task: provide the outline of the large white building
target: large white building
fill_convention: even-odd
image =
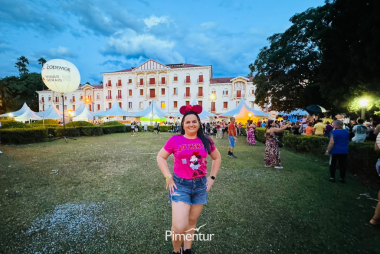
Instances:
[[[170,113],[177,113],[181,106],[190,104],[195,100],[207,111],[217,114],[223,113],[233,109],[236,107],[241,98],[245,99],[250,107],[256,110],[261,110],[261,108],[254,104],[255,96],[255,86],[253,83],[253,77],[245,77],[241,76],[226,78],[212,78],[212,66],[202,66],[190,64],[173,64],[163,65],[153,60],[149,60],[139,66],[124,70],[107,73],[101,73],[103,77],[103,84],[99,85],[80,85],[75,92],[66,94],[64,97],[65,110],[71,110],[75,111],[81,103],[85,103],[90,111],[95,112],[105,111],[111,108],[114,102],[118,102],[121,108],[129,112],[137,112],[146,109],[152,100],[155,100],[157,105],[164,111]],[[46,109],[52,100],[59,110],[62,110],[62,100],[59,94],[49,90],[38,91],[39,97],[39,111],[47,110]]]

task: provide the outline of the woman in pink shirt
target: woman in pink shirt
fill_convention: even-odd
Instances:
[[[203,205],[207,203],[207,194],[211,188],[214,182],[221,163],[221,157],[212,140],[204,135],[200,126],[201,122],[198,114],[202,112],[202,107],[198,105],[190,106],[182,106],[180,111],[183,116],[181,124],[181,135],[175,135],[170,138],[158,154],[157,159],[158,165],[166,180],[166,189],[169,189],[169,201],[172,205],[172,224],[171,233],[173,248],[173,253],[181,253],[182,243],[184,243],[183,248],[183,253],[191,253],[192,240],[197,221],[202,211]],[[170,154],[174,154],[174,160],[173,177],[171,174],[166,161]],[[212,163],[210,176],[206,178],[207,172],[207,158],[209,154],[212,159]]]

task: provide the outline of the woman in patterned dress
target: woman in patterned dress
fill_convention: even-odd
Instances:
[[[275,133],[284,131],[286,128],[290,126],[290,124],[289,123],[285,125],[280,128],[276,128],[275,125],[275,121],[273,120],[268,120],[268,124],[267,124],[265,132],[266,142],[265,157],[264,159],[265,167],[274,167],[277,169],[282,169],[280,157],[280,153],[278,143],[278,139]]]
[[[249,122],[247,126],[247,141],[248,145],[255,145],[256,142],[255,137],[255,125],[254,125],[252,120],[249,120]]]

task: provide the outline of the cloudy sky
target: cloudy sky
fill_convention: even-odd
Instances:
[[[268,44],[266,38],[275,33],[284,32],[290,25],[289,18],[296,13],[300,13],[311,7],[316,7],[324,4],[324,0],[187,0],[107,0],[60,0],[56,1],[48,0],[0,0],[0,77],[18,75],[18,70],[14,67],[18,57],[22,55],[30,59],[28,69],[32,72],[40,72],[41,68],[36,61],[42,56],[47,60],[58,58],[66,59],[77,66],[81,74],[81,83],[89,82],[95,84],[102,80],[101,72],[111,72],[136,66],[151,58],[163,64],[184,63],[203,65],[213,65],[213,77],[228,77],[249,74],[248,65],[254,61],[260,49]]]

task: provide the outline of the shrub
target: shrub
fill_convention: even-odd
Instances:
[[[168,132],[169,129],[171,129],[171,126],[163,125],[159,127],[160,132]]]
[[[125,125],[117,121],[109,121],[111,122],[106,122],[101,124],[100,126],[102,127],[107,126],[125,126]]]
[[[44,124],[45,126],[49,125],[50,126],[57,126],[59,125],[58,121],[51,119],[46,119],[45,118],[44,123],[43,122],[43,120],[39,120],[34,122],[33,125],[42,125]]]
[[[95,125],[86,121],[74,121],[76,122],[71,122],[66,124],[65,126],[68,127],[78,127],[95,126]]]
[[[121,133],[126,132],[126,126],[122,125],[124,126],[110,126],[102,127],[103,131],[104,134],[117,133]]]
[[[96,136],[103,135],[103,127],[96,126],[93,126],[89,127],[79,127],[80,135],[87,136]]]
[[[79,133],[79,129],[72,127],[68,127],[62,128],[64,127],[60,127],[55,129],[55,136],[60,137],[64,136],[71,137],[78,137],[80,132]]]
[[[256,128],[256,130],[255,137],[257,141],[264,143],[266,142],[265,133],[265,128]]]
[[[298,152],[307,152],[312,153],[316,155],[323,155],[326,150],[329,141],[327,137],[314,136],[298,135],[291,134],[289,131],[284,131],[283,140],[282,140],[285,146],[289,147]]]
[[[45,141],[45,140],[48,136],[48,132],[47,129],[39,128],[13,128],[9,129],[3,129],[0,131],[1,135],[1,139],[3,143],[23,144],[30,143]]]
[[[21,128],[29,128],[32,126],[17,121],[11,120],[9,121],[2,121],[2,129]]]

